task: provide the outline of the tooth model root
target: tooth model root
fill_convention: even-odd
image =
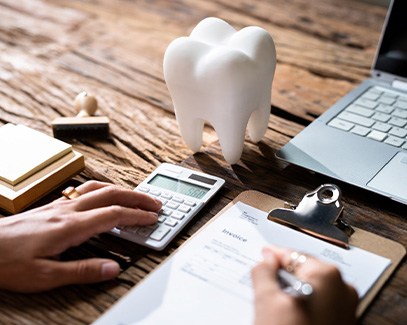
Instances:
[[[262,105],[256,110],[252,114],[249,120],[247,128],[249,136],[252,141],[257,142],[261,140],[267,130],[270,112],[270,99],[269,101],[270,96],[269,95]]]
[[[218,125],[214,125],[214,128],[218,136],[223,155],[225,159],[228,163],[233,164],[238,162],[242,153],[244,145],[245,131],[248,120],[248,116],[247,118],[236,121],[234,123],[230,123],[230,121],[225,120],[224,123]]]
[[[232,164],[238,162],[243,151],[246,127],[251,140],[255,142],[260,141],[267,129],[270,113],[271,86],[275,70],[276,58],[274,43],[270,35],[263,29],[253,26],[237,31],[227,23],[217,18],[206,18],[196,26],[189,37],[182,37],[175,40],[169,45],[164,56],[164,76],[173,101],[175,113],[181,134],[187,146],[195,153],[201,149],[204,122],[211,124],[217,133],[222,151],[226,161]]]
[[[181,134],[187,146],[195,153],[199,151],[202,145],[202,137],[204,122],[202,119],[195,118],[197,119],[188,119],[188,118],[184,120],[183,115],[181,115],[176,117],[179,125]]]

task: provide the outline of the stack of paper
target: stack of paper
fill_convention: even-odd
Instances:
[[[79,172],[84,168],[84,159],[82,155],[72,150],[72,146],[66,143],[22,125],[5,124],[0,129],[0,208],[13,213],[18,212]]]

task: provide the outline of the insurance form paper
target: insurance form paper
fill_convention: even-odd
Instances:
[[[122,299],[94,324],[100,325],[105,324],[214,324],[251,324],[254,318],[253,297],[250,274],[252,267],[261,260],[261,249],[265,246],[271,244],[289,248],[310,254],[338,266],[344,279],[355,286],[361,299],[390,263],[390,260],[355,247],[346,250],[278,224],[267,220],[267,213],[240,202],[230,208],[184,245],[179,251]]]

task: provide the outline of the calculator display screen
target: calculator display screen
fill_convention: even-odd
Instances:
[[[166,176],[158,174],[150,180],[148,184],[163,188],[175,192],[193,197],[199,199],[203,198],[210,189],[197,185],[193,184]]]

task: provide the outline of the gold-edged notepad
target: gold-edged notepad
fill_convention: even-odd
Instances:
[[[78,173],[85,168],[83,155],[73,150],[71,145],[25,126],[21,125],[6,124],[0,127],[0,208],[12,213],[17,213],[50,191]]]

